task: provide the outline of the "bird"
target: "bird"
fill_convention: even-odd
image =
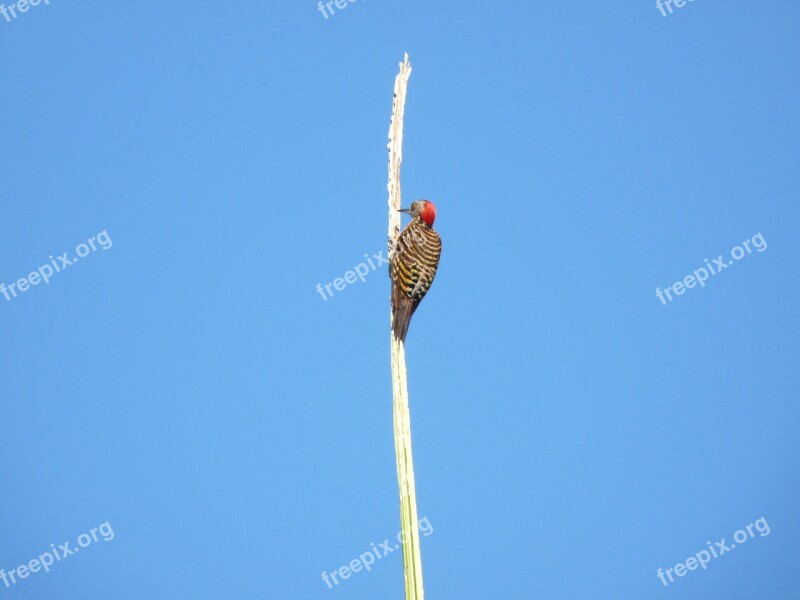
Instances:
[[[395,338],[403,342],[406,337],[411,318],[433,283],[437,270],[441,254],[442,245],[440,236],[433,228],[436,215],[435,204],[429,200],[422,199],[413,202],[410,207],[399,211],[408,214],[413,218],[399,235],[389,261],[389,274],[392,281],[392,328]]]

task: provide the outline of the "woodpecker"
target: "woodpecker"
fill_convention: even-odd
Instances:
[[[441,240],[439,234],[432,228],[437,213],[434,204],[428,200],[419,200],[412,203],[410,208],[399,210],[410,215],[412,220],[399,235],[390,259],[389,274],[392,281],[392,327],[395,337],[401,341],[405,340],[411,317],[430,288],[435,277],[441,253]]]

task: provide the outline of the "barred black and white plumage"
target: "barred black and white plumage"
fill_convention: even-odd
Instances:
[[[441,238],[432,227],[435,217],[435,206],[428,199],[413,202],[410,208],[403,211],[411,214],[412,220],[399,235],[390,260],[389,271],[392,282],[392,327],[395,337],[400,340],[405,340],[411,317],[430,288],[435,277],[441,253]]]

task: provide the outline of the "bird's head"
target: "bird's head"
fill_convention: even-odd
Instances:
[[[430,200],[416,200],[411,204],[410,208],[404,209],[400,209],[400,211],[409,214],[413,218],[419,217],[429,226],[433,226],[436,215],[436,210],[435,206]]]

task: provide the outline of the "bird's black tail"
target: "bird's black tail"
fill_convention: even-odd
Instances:
[[[409,298],[405,297],[393,292],[392,315],[392,328],[395,338],[401,341],[405,341],[411,318],[417,305]]]

